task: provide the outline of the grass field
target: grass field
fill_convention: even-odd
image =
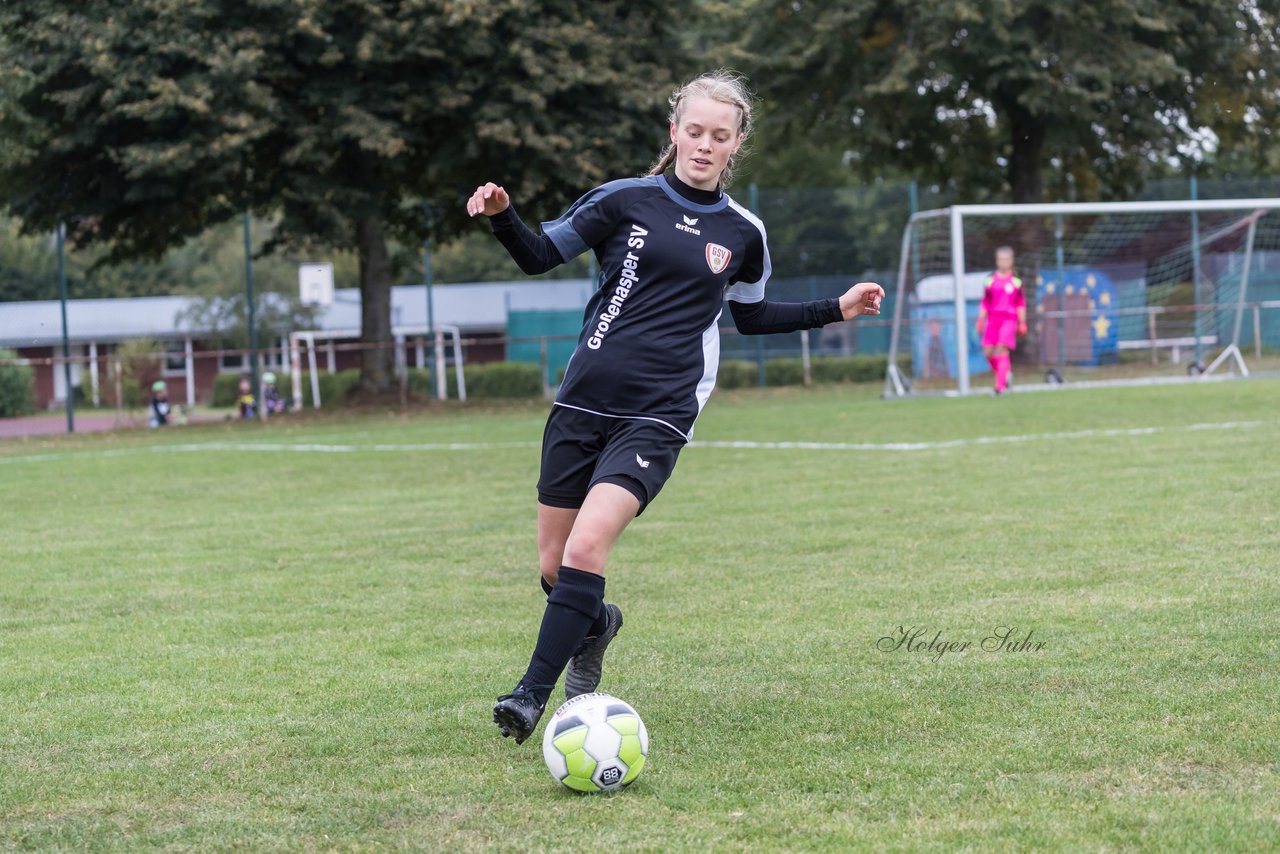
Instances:
[[[690,446],[662,497],[627,531],[610,564],[609,594],[627,613],[601,686],[637,707],[652,734],[650,762],[635,785],[617,796],[575,796],[545,772],[538,744],[501,740],[489,720],[491,703],[522,672],[544,603],[536,582],[533,493],[544,405],[209,426],[0,443],[0,847],[112,850],[483,850],[1270,850],[1280,842],[1280,381],[1262,381],[885,402],[868,389],[833,388],[718,394],[698,427],[703,443],[835,442],[835,447]],[[991,652],[980,645],[1002,625],[1044,647]],[[899,627],[969,648],[894,649]]]

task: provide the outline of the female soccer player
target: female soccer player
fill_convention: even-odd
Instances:
[[[1006,390],[1010,371],[1010,352],[1016,349],[1018,336],[1025,336],[1027,332],[1025,298],[1021,280],[1014,272],[1014,253],[1012,247],[1004,246],[997,249],[995,254],[996,270],[986,280],[977,323],[977,331],[982,337],[983,351],[994,372],[994,388],[997,396]]]
[[[878,312],[884,289],[873,283],[859,283],[838,298],[799,303],[774,303],[763,300],[771,266],[763,224],[723,192],[751,124],[752,106],[742,78],[721,70],[697,78],[677,89],[670,98],[669,144],[647,177],[611,181],[589,192],[536,234],[517,216],[503,187],[486,182],[466,202],[469,216],[488,215],[492,231],[526,274],[540,274],[590,249],[600,267],[600,285],[587,306],[584,326],[545,427],[538,492],[538,545],[542,587],[547,594],[546,609],[529,666],[511,693],[499,697],[492,714],[502,733],[521,743],[533,732],[557,680],[566,667],[565,691],[568,698],[597,689],[605,650],[623,623],[620,609],[604,600],[606,558],[622,531],[655,497],[671,473],[714,386],[719,356],[718,321],[727,295],[737,329],[747,335],[795,331]]]

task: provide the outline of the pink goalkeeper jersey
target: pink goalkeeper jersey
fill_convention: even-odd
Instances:
[[[1016,316],[1018,309],[1026,307],[1021,278],[1012,275],[1004,276],[994,273],[987,277],[981,304],[989,316],[1003,315]]]

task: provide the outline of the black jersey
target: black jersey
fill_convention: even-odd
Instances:
[[[555,404],[610,416],[653,420],[690,439],[695,421],[714,387],[719,358],[719,321],[725,298],[743,303],[761,302],[771,267],[763,223],[724,193],[696,190],[665,176],[615,180],[586,194],[558,219],[542,224],[543,231],[565,261],[591,249],[599,262],[599,286],[586,308],[583,328]]]

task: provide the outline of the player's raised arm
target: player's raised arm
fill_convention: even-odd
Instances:
[[[801,302],[778,302],[763,300],[749,304],[730,299],[729,305],[736,327],[741,334],[750,335],[775,334],[816,328],[862,315],[878,315],[884,293],[883,288],[875,283],[864,282],[855,285],[841,297]]]
[[[511,205],[509,195],[503,187],[492,182],[488,182],[479,186],[468,200],[466,207],[469,216],[474,217],[483,214],[489,217],[491,231],[504,246],[522,271],[529,275],[535,275],[546,272],[564,263],[564,259],[555,245],[547,235],[534,233],[520,218]]]
[[[467,203],[467,213],[472,217],[482,214],[491,217],[508,209],[510,205],[510,199],[504,188],[492,182],[488,182],[478,187]]]
[[[844,319],[849,320],[861,315],[879,315],[881,302],[884,296],[884,290],[879,284],[870,282],[863,282],[856,284],[839,298],[839,306]]]

